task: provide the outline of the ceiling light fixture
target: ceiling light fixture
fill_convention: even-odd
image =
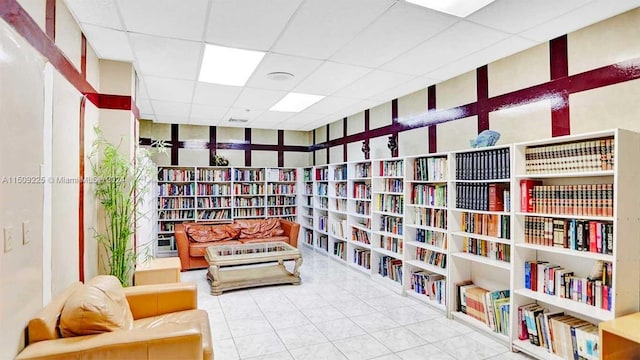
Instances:
[[[299,112],[303,110],[317,102],[323,99],[325,96],[309,94],[297,93],[290,92],[284,97],[270,109],[271,111],[292,112]]]
[[[261,61],[265,54],[264,52],[245,50],[206,44],[205,50],[199,76],[199,81],[224,85],[239,86],[244,86],[247,81]]]
[[[240,123],[247,123],[248,121],[248,119],[229,118],[228,120],[229,122]]]
[[[408,2],[431,9],[449,14],[459,17],[464,18],[495,1],[496,0],[405,0]]]
[[[271,72],[266,75],[270,80],[279,81],[285,81],[290,80],[294,78],[294,76],[292,73],[284,72]]]

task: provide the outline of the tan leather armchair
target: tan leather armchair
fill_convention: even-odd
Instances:
[[[28,346],[17,356],[18,360],[29,359],[196,359],[213,360],[213,350],[207,311],[197,309],[197,289],[195,283],[179,283],[137,286],[121,289],[124,293],[133,319],[128,328],[81,336],[61,337],[65,330],[60,328],[63,319],[61,314],[68,301],[86,286],[78,282],[67,289],[30,320],[28,328]],[[109,309],[110,304],[83,304],[83,306],[94,306],[112,314],[114,309]],[[86,318],[95,319],[83,314],[81,322],[86,323]],[[95,301],[94,297],[88,297],[86,302]],[[107,326],[103,323],[95,326]]]

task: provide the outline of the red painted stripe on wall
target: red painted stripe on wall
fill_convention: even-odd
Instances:
[[[88,79],[87,78],[86,68],[87,54],[87,40],[84,34],[82,34],[81,41],[81,73],[84,80]]]
[[[245,166],[251,166],[252,159],[251,158],[251,151],[252,150],[249,149],[245,150]],[[245,140],[246,144],[251,144],[251,128],[245,128]]]
[[[177,124],[172,124],[171,127],[171,165],[179,165],[179,125]]]
[[[348,119],[349,118],[345,117],[343,119],[343,137],[347,136],[347,123]],[[346,162],[348,158],[347,149],[347,143],[343,144],[343,161]]]
[[[488,66],[484,65],[476,70],[476,74],[477,98],[477,132],[480,133],[485,130],[489,130],[489,121],[488,98],[489,100],[488,91]]]
[[[284,167],[284,149],[283,151],[284,143],[284,130],[278,130],[278,166],[280,167]]]
[[[392,123],[391,128],[392,126],[393,131],[391,135],[395,139],[396,145],[395,149],[391,153],[391,157],[397,157],[399,152],[398,134],[399,130],[398,115],[398,99],[393,99],[391,103],[391,111]]]
[[[45,28],[46,34],[51,40],[55,42],[55,37],[56,15],[56,0],[46,0],[45,9]]]
[[[367,109],[364,112],[364,134],[369,134],[370,128],[370,111],[371,110]],[[370,138],[367,138],[363,140],[366,144],[366,148],[370,148]],[[365,152],[365,160],[369,160],[370,158],[370,151]]]
[[[79,281],[84,282],[84,257],[85,253],[84,230],[84,181],[79,181],[78,196],[79,201],[78,212],[78,246],[79,256],[78,260],[79,272]],[[79,119],[79,127],[78,125],[79,133],[79,178],[84,180],[85,174],[85,139],[84,135],[85,129],[85,117],[86,97],[83,97],[80,102]]]
[[[429,139],[428,148],[429,153],[433,153],[437,152],[437,131],[436,124],[428,126],[428,135]],[[428,112],[436,111],[436,85],[430,85],[427,90],[427,108]]]
[[[215,164],[216,149],[217,137],[217,127],[213,126],[209,126],[209,152],[210,150],[209,162],[210,166],[214,166]]]
[[[551,121],[552,137],[561,136],[570,134],[570,110],[568,87],[566,81],[563,81],[560,96],[552,101],[551,116]],[[567,35],[556,38],[550,41],[550,72],[551,80],[561,80],[557,82],[560,84],[562,79],[567,79],[568,75],[568,52]]]

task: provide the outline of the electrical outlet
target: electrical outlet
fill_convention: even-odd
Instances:
[[[13,250],[14,249],[14,245],[13,228],[11,227],[5,227],[4,230],[4,252],[7,253]]]
[[[26,220],[22,222],[22,239],[23,245],[24,245],[28,244],[31,240],[31,232],[30,221]]]

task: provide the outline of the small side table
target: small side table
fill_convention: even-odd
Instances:
[[[135,285],[145,285],[180,282],[180,273],[181,265],[179,257],[170,257],[168,258],[154,258],[136,267],[134,281]]]
[[[608,360],[621,360],[640,359],[640,313],[636,313],[599,323],[599,329],[601,346],[600,353],[600,358]]]

